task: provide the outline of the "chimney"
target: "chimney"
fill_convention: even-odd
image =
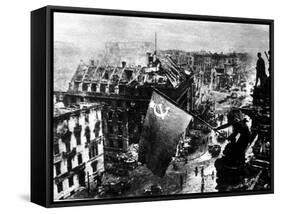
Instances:
[[[122,61],[122,68],[125,68],[126,64],[126,62],[124,61]]]
[[[157,33],[155,31],[155,56],[157,53]]]

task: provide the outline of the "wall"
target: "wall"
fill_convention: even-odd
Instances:
[[[1,8],[1,37],[0,41],[1,53],[1,73],[2,81],[0,85],[1,97],[1,144],[9,147],[9,152],[2,152],[0,158],[1,170],[7,174],[0,176],[1,190],[0,198],[1,204],[1,213],[13,213],[26,212],[31,214],[40,213],[85,213],[89,212],[102,213],[133,213],[137,214],[144,213],[190,213],[194,212],[205,213],[249,213],[276,213],[280,210],[281,188],[280,184],[281,178],[281,157],[278,152],[281,148],[280,142],[281,138],[280,126],[281,112],[276,110],[281,109],[281,102],[278,95],[281,90],[281,78],[280,73],[281,43],[281,27],[280,2],[275,0],[260,0],[252,1],[238,0],[234,1],[216,0],[209,1],[205,0],[189,1],[185,0],[159,1],[144,0],[140,1],[120,0],[104,0],[100,1],[86,0],[77,1],[73,0],[28,0],[24,1],[16,0],[2,1]],[[223,198],[170,201],[143,203],[92,206],[73,208],[54,209],[48,210],[28,202],[29,198],[30,166],[29,162],[30,142],[30,48],[30,18],[29,14],[31,10],[47,5],[47,4],[105,8],[111,8],[133,10],[156,11],[195,14],[203,14],[227,16],[271,18],[275,19],[275,89],[276,93],[275,100],[275,128],[276,132],[275,141],[275,195],[231,197]]]

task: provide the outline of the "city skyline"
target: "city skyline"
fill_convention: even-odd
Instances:
[[[54,13],[54,41],[64,41],[78,47],[82,52],[97,51],[103,50],[106,42],[123,42],[133,41],[154,42],[154,36],[156,31],[158,36],[157,45],[160,50],[177,49],[187,51],[198,51],[202,49],[213,52],[227,52],[231,51],[242,52],[254,52],[265,51],[269,49],[269,27],[266,25],[261,25],[234,23],[213,22],[199,21],[146,18],[130,17],[95,15],[76,14]]]
[[[94,59],[105,53],[105,42],[129,42],[133,41],[148,42],[155,43],[155,33],[157,33],[157,50],[168,50],[199,51],[203,50],[214,53],[229,52],[246,52],[254,59],[256,59],[256,53],[269,50],[269,25],[262,25],[234,23],[212,22],[201,21],[179,20],[148,18],[99,15],[56,13],[54,15],[54,42],[55,90],[66,90],[72,74],[77,67],[81,59],[87,63],[90,59]]]

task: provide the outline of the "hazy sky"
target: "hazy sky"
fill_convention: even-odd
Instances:
[[[154,42],[154,35],[157,31],[158,43],[159,49],[180,49],[188,51],[197,50],[205,50],[214,52],[240,51],[255,52],[260,51],[262,52],[269,49],[269,25],[264,25],[225,23],[198,21],[176,20],[128,17],[114,16],[92,15],[65,13],[55,13],[54,18],[54,41],[69,42],[82,49],[95,51],[104,49],[105,42],[110,41],[147,41]]]

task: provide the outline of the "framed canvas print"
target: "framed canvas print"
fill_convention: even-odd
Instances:
[[[47,207],[162,200],[273,193],[273,58],[274,54],[273,37],[273,20],[162,13],[48,6],[31,12],[31,116],[31,201]]]

